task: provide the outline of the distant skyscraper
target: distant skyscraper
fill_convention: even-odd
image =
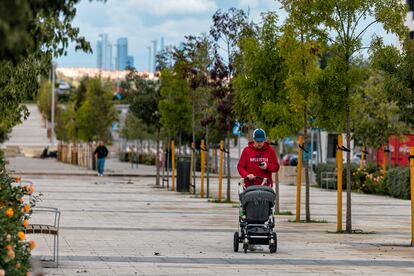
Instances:
[[[157,71],[156,70],[156,66],[157,64],[156,57],[158,52],[157,51],[157,40],[153,40],[151,41],[153,44],[153,53],[152,51],[153,57],[153,65],[152,63],[153,68],[153,72]]]
[[[134,57],[132,56],[128,56],[127,59],[127,67],[135,68],[134,67]]]
[[[125,70],[126,66],[127,68],[128,56],[128,39],[126,38],[119,38],[117,41],[117,49],[116,66],[116,70]]]
[[[163,51],[165,47],[164,46],[164,37],[161,37],[160,44],[160,51]]]
[[[108,39],[108,35],[106,34],[99,34],[98,38],[97,47],[97,66],[99,69],[110,70],[112,69],[112,46],[109,41]]]

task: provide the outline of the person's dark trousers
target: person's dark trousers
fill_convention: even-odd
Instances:
[[[98,158],[98,171],[99,175],[103,175],[104,170],[105,158]]]

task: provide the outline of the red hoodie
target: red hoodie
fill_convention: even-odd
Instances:
[[[272,173],[278,171],[280,167],[274,150],[269,144],[270,143],[265,142],[262,148],[258,149],[254,147],[254,143],[255,142],[251,141],[242,153],[237,167],[240,175],[244,178],[249,174],[251,174],[269,179],[273,185]],[[267,169],[265,170],[261,169],[258,165],[262,162],[267,162]],[[263,181],[255,178],[254,185],[260,185]],[[252,185],[248,179],[245,183],[246,186]]]

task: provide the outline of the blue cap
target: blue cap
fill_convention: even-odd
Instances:
[[[266,140],[266,134],[264,130],[260,128],[256,129],[255,129],[253,133],[253,140],[258,142],[262,142]]]

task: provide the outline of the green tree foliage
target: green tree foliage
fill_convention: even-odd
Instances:
[[[77,115],[77,111],[76,106],[74,102],[70,102],[63,108],[59,108],[60,112],[57,114],[56,119],[55,131],[57,139],[61,141],[70,142],[76,142],[79,140],[78,133]]]
[[[69,41],[76,42],[76,48],[91,52],[90,46],[83,37],[79,36],[79,30],[70,25],[76,13],[75,4],[81,0],[70,0],[8,1],[2,0],[0,4],[0,132],[0,143],[4,141],[12,128],[28,116],[28,110],[22,103],[23,99],[34,98],[38,88],[38,77],[42,74],[46,74],[51,62],[52,54],[56,57],[65,54]],[[24,217],[18,202],[21,197],[22,191],[12,185],[12,180],[3,174],[0,178],[0,201],[2,205],[0,219],[1,230],[0,243],[0,267],[8,275],[25,275],[29,268],[28,260],[30,256],[27,242],[23,241],[18,242],[16,229],[21,229],[21,222]],[[15,209],[12,218],[4,220],[4,206]],[[21,268],[15,267],[18,262]]]
[[[384,79],[384,88],[388,100],[395,102],[400,110],[398,120],[406,124],[408,128],[413,129],[414,125],[414,99],[412,96],[414,92],[414,82],[413,78],[414,70],[414,41],[410,40],[406,41],[401,52],[393,46],[384,46],[380,39],[371,44],[373,44],[373,52],[371,59],[372,67],[383,75]]]
[[[296,132],[300,125],[300,120],[294,113],[290,104],[287,92],[283,84],[286,80],[288,70],[281,55],[281,51],[279,47],[280,31],[277,25],[277,15],[272,12],[263,14],[263,24],[259,29],[256,36],[244,38],[240,42],[240,54],[237,60],[236,70],[237,74],[234,80],[234,84],[236,91],[236,98],[234,108],[238,119],[250,124],[263,127],[268,130],[269,136],[275,139],[279,139]]]
[[[362,81],[356,65],[355,57],[364,47],[362,43],[367,37],[367,31],[376,25],[382,25],[386,31],[397,34],[400,39],[405,40],[408,34],[408,30],[404,23],[407,11],[406,5],[403,1],[393,0],[360,0],[356,1],[342,0],[325,0],[320,7],[323,12],[323,23],[329,30],[329,37],[332,42],[331,48],[334,56],[329,60],[328,65],[332,69],[326,72],[334,73],[327,78],[335,78],[339,89],[331,93],[334,97],[342,99],[342,104],[338,106],[339,110],[327,109],[332,117],[334,117],[338,125],[345,120],[347,137],[346,142],[346,147],[350,149],[351,127],[351,102],[352,96]],[[351,209],[351,184],[350,153],[347,151],[347,199],[346,222],[346,230],[348,233],[352,232]],[[340,116],[345,113],[345,117]]]
[[[191,104],[189,94],[189,88],[186,80],[182,75],[182,71],[175,72],[174,69],[170,70],[166,69],[161,72],[161,89],[160,91],[162,98],[159,103],[160,120],[165,130],[171,138],[179,138],[178,136],[182,134],[189,133],[191,128]]]
[[[23,105],[21,103],[27,96],[34,97],[37,90],[37,77],[36,73],[39,72],[39,67],[32,56],[23,61],[15,65],[10,61],[0,59],[0,143],[4,142],[7,138],[7,136],[13,126],[19,123],[28,116],[28,109]]]
[[[78,87],[71,93],[68,104],[62,105],[54,105],[59,107],[59,111],[56,116],[55,132],[58,140],[69,142],[75,142],[79,141],[79,135],[78,131],[79,127],[77,121],[78,112],[80,108],[84,102],[86,98],[87,90],[87,86],[90,79],[88,78],[83,78],[80,82]],[[46,106],[50,109],[50,104]]]
[[[118,120],[118,114],[112,102],[112,95],[110,86],[99,78],[93,78],[88,81],[87,88],[86,97],[77,113],[76,122],[78,129],[79,138],[84,141],[92,141],[101,140],[106,142],[111,140],[110,128],[112,123]]]
[[[148,126],[147,126],[143,123],[141,119],[137,118],[134,114],[130,112],[127,116],[124,123],[124,126],[121,131],[121,135],[128,140],[139,140],[148,138],[152,137],[150,133],[153,133],[153,130],[148,131]]]
[[[383,74],[373,71],[368,80],[366,80],[361,89],[354,97],[354,103],[355,109],[353,113],[354,130],[353,135],[355,140],[362,141],[367,146],[378,148],[388,143],[388,140],[391,135],[395,135],[402,134],[407,128],[405,123],[400,121],[399,119],[401,112],[397,102],[390,99],[385,88],[385,78]]]
[[[322,19],[321,5],[323,5],[323,1],[282,0],[283,7],[289,14],[282,29],[284,33],[280,43],[280,47],[288,68],[288,76],[285,82],[289,97],[290,103],[296,115],[302,119],[304,138],[304,148],[308,149],[308,140],[307,133],[312,104],[314,101],[317,88],[317,77],[320,71],[317,65],[317,56],[320,52],[324,44],[325,33],[325,29],[320,27],[320,23]],[[310,223],[310,188],[308,158],[305,156],[304,165],[305,172],[306,194],[305,202],[306,210],[306,221]],[[306,155],[306,151],[302,153]]]
[[[40,86],[37,100],[38,104],[39,111],[40,111],[44,119],[46,119],[49,123],[51,120],[51,112],[52,92],[52,88],[51,82],[47,80],[43,80]],[[57,106],[57,97],[55,101],[55,106]]]
[[[142,123],[148,127],[153,129],[153,131],[160,127],[160,113],[158,109],[158,103],[160,99],[159,85],[159,81],[146,80],[142,78],[138,75],[136,71],[132,71],[127,77],[130,92],[133,96],[130,104],[129,109],[137,118],[141,119]]]

